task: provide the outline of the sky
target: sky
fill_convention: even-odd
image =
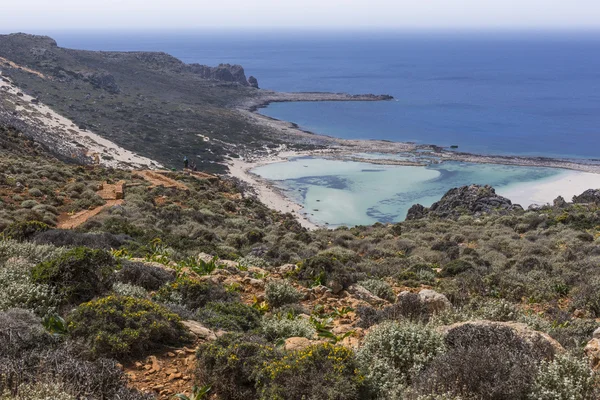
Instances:
[[[379,29],[424,30],[439,29],[462,30],[482,29],[495,30],[581,30],[600,29],[600,0],[210,0],[22,0],[18,1],[2,1],[0,8],[0,32],[83,29],[96,30],[133,29],[222,29],[251,28],[258,29]]]

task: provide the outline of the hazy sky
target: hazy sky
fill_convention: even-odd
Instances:
[[[72,29],[148,29],[194,29],[214,27],[228,28],[301,28],[361,28],[432,29],[600,29],[600,0],[244,0],[24,0],[6,1],[0,7],[0,32],[12,31]]]

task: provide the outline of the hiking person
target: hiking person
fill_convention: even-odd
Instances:
[[[187,169],[189,164],[189,160],[188,160],[187,156],[184,156],[184,161],[183,159],[184,165],[184,169]]]

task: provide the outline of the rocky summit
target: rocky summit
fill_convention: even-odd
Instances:
[[[457,218],[463,215],[473,215],[477,216],[482,214],[499,213],[505,213],[515,210],[524,210],[520,205],[514,204],[507,198],[497,195],[494,188],[488,185],[483,186],[479,185],[472,185],[451,189],[445,194],[440,201],[436,202],[429,209],[417,203],[409,209],[406,219],[413,220],[431,216],[441,218]]]

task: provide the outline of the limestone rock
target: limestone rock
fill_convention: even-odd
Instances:
[[[479,185],[471,185],[452,189],[445,194],[440,201],[436,202],[428,209],[420,205],[415,205],[408,210],[407,219],[419,219],[429,215],[441,218],[457,218],[465,214],[477,216],[484,214],[495,213],[504,213],[515,210],[524,210],[520,205],[513,205],[511,201],[504,197],[497,195],[494,188],[488,185],[483,186]]]
[[[584,349],[584,351],[588,358],[590,362],[590,366],[595,370],[600,369],[600,339],[595,337],[588,342]],[[593,333],[596,334],[596,332]]]
[[[447,309],[451,309],[452,305],[446,296],[435,291],[430,289],[422,289],[418,294],[419,298],[424,305],[431,314],[443,311]]]
[[[302,337],[292,337],[285,340],[284,346],[283,346],[285,350],[290,351],[294,351],[301,350],[312,345],[312,341],[306,338]]]
[[[253,77],[255,76],[251,76],[248,78],[248,82],[250,86],[258,89],[259,87],[257,78]]]
[[[200,323],[196,321],[190,320],[182,321],[182,323],[191,333],[195,335],[198,339],[208,341],[213,341],[217,339],[217,335],[211,330],[207,328]]]
[[[587,190],[581,194],[573,197],[573,203],[580,204],[584,204],[588,203],[599,204],[600,202],[600,189],[589,189]]]
[[[348,287],[348,292],[355,297],[368,303],[374,306],[378,306],[382,305],[386,303],[386,301],[374,295],[362,286],[356,284]]]
[[[555,200],[554,198],[553,205],[556,207],[563,208],[567,206],[568,204],[562,196],[558,196]]]

